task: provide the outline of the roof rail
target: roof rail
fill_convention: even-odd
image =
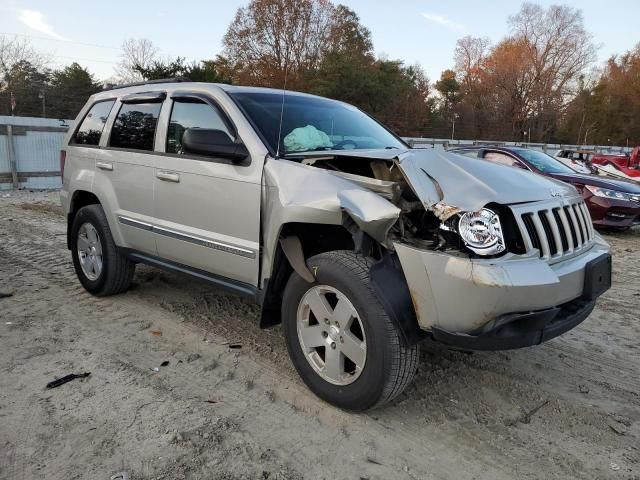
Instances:
[[[105,84],[103,91],[119,89],[130,87],[147,85],[149,84],[176,83],[189,82],[192,80],[187,77],[180,76],[182,77],[176,77],[160,79],[150,80],[119,85]]]

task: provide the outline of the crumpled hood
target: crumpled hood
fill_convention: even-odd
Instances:
[[[395,160],[410,185],[426,206],[431,207],[439,203],[454,206],[463,211],[477,211],[489,203],[512,204],[546,200],[559,196],[578,196],[577,190],[571,185],[518,168],[493,163],[435,149],[389,150],[354,150],[322,152],[326,154],[388,160]]]

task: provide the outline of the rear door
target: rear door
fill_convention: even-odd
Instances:
[[[145,93],[124,95],[116,104],[112,113],[114,117],[108,132],[108,140],[102,149],[97,151],[95,188],[103,190],[95,193],[107,202],[110,209],[109,220],[117,222],[111,227],[120,233],[121,241],[119,246],[150,254],[156,255],[155,239],[151,229],[153,224],[154,180],[154,150],[157,124],[163,101],[166,96],[164,92]]]
[[[184,153],[182,146],[182,136],[187,128],[200,128],[221,130],[232,139],[241,141],[236,127],[213,94],[191,93],[176,93],[167,99],[161,122],[165,131],[164,154],[157,156],[155,174],[155,215],[157,225],[154,229],[159,257],[246,284],[257,285],[259,268],[260,205],[263,159],[249,159],[240,164],[224,158],[208,157]]]
[[[66,151],[65,168],[66,175],[73,175],[73,189],[88,191],[92,190],[95,171],[95,160],[105,126],[115,103],[115,99],[97,101],[88,108],[77,129],[71,137]]]

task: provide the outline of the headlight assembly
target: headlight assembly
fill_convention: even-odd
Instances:
[[[623,192],[589,185],[585,185],[585,188],[591,192],[595,196],[606,198],[610,198],[614,199],[630,201],[637,201],[634,199],[634,195]]]
[[[467,212],[460,215],[459,221],[457,227],[457,231],[467,247],[476,254],[489,256],[501,253],[506,249],[500,220],[497,214],[491,210],[485,208],[476,212]]]

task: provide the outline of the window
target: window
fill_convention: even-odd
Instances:
[[[478,150],[455,150],[451,152],[453,153],[473,158],[478,158]]]
[[[535,150],[522,148],[512,149],[527,162],[533,168],[543,173],[575,173],[575,170],[572,169],[551,156]]]
[[[210,105],[201,101],[188,99],[190,100],[178,100],[174,101],[172,112],[168,129],[166,149],[166,153],[172,153],[183,154],[182,137],[185,131],[189,128],[197,128],[221,130],[227,134],[230,138],[234,137],[219,111]]]
[[[93,105],[82,121],[72,140],[72,143],[84,145],[98,145],[103,130],[110,112],[115,101],[111,100],[96,103]]]
[[[522,164],[516,159],[504,153],[496,152],[486,152],[483,157],[486,160],[490,161],[494,163],[516,167],[524,168]]]
[[[298,152],[309,151],[358,149],[409,148],[405,144],[379,123],[355,107],[339,101],[288,92],[285,96],[280,92],[276,93],[230,92],[231,96],[242,108],[272,150],[294,155]]]
[[[162,103],[147,103],[145,104],[123,104],[113,125],[110,142],[110,146],[120,148],[152,151],[154,147],[154,141],[156,126]]]

